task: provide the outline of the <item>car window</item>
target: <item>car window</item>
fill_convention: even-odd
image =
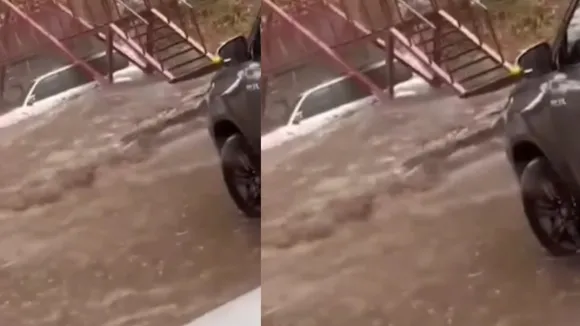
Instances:
[[[42,78],[32,91],[35,101],[39,101],[76,87],[86,84],[92,81],[92,80],[83,70],[71,68],[63,70],[55,74]]]
[[[106,53],[95,58],[88,60],[87,63],[94,69],[100,73],[104,75],[108,74],[108,59]],[[113,55],[113,66],[112,64],[113,71],[117,71],[125,68],[129,66],[129,61],[118,53],[114,52]]]
[[[72,66],[57,73],[44,78],[35,86],[33,93],[35,101],[39,101],[76,87],[84,85],[93,81],[93,79],[79,66]],[[87,61],[89,65],[102,74],[106,74],[108,70],[108,63],[106,54]],[[117,54],[114,54],[113,59],[113,70],[116,71],[124,68],[128,66],[128,61],[123,57]]]
[[[362,73],[367,77],[376,85],[382,89],[386,89],[388,85],[387,67],[384,63],[379,66],[366,71]]]
[[[300,110],[302,113],[302,118],[306,119],[328,111],[342,105],[344,105],[371,95],[370,91],[360,85],[351,78],[347,78],[338,82],[317,90],[309,94],[302,103]]]

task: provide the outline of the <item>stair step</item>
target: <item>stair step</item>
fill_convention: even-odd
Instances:
[[[509,74],[505,74],[505,75],[497,77],[485,83],[483,83],[475,87],[470,88],[460,95],[461,98],[467,98],[488,93],[504,88],[512,84],[518,80],[519,78]]]
[[[451,68],[449,66],[448,68],[448,72],[452,74],[465,69],[469,67],[471,67],[482,62],[486,60],[493,60],[488,56],[484,55],[472,60],[466,62]]]
[[[481,51],[481,49],[479,47],[475,46],[473,47],[471,47],[452,55],[448,56],[442,56],[442,58],[440,60],[441,63],[447,63],[454,60],[458,59],[463,56],[470,53],[477,51]]]
[[[457,81],[458,83],[463,84],[473,80],[477,78],[490,73],[494,71],[497,71],[504,68],[500,65],[495,65],[482,71],[480,71],[476,73],[463,78]]]
[[[200,61],[203,59],[208,59],[202,56],[198,56],[198,57],[193,58],[173,65],[169,67],[167,67],[167,69],[173,72],[175,72],[180,68],[187,66]]]
[[[179,39],[177,40],[172,42],[168,42],[167,44],[160,48],[155,48],[154,51],[155,53],[163,52],[171,48],[180,44],[186,43],[183,39]]]
[[[137,33],[130,36],[134,38],[140,39],[146,36],[148,32],[147,30],[147,26],[143,24],[139,31],[140,33]],[[165,25],[162,25],[160,24],[156,26],[154,23],[151,31],[154,36],[156,32],[169,28]]]
[[[402,44],[418,59],[424,64],[434,71],[441,79],[450,85],[459,93],[465,92],[465,88],[460,84],[454,81],[450,74],[449,74],[440,66],[436,64],[429,59],[428,55],[419,48],[412,43],[402,32],[395,28],[391,28],[390,30],[393,36]]]
[[[185,42],[182,43],[187,44],[187,45],[185,48],[174,53],[172,53],[167,56],[161,57],[158,52],[156,53],[159,60],[163,62],[168,60],[173,59],[179,56],[181,56],[189,52],[190,52],[194,51],[193,47],[187,43]]]
[[[144,57],[147,61],[150,64],[165,75],[169,80],[175,77],[162,66],[152,54],[145,52],[140,44],[129,36],[128,34],[119,27],[113,24],[111,26],[114,32],[120,37],[125,40],[128,46],[134,51],[135,51]]]
[[[443,41],[444,39],[450,35],[459,34],[459,32],[458,31],[454,29],[451,29],[439,34],[439,38],[438,36],[439,41]],[[432,43],[435,41],[435,37],[430,38],[422,41],[416,44],[420,45],[423,45],[428,43]]]

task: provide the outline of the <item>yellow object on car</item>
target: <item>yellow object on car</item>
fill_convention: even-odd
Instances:
[[[515,76],[519,76],[523,74],[523,69],[518,65],[513,65],[515,66],[511,67],[509,71],[510,75]]]

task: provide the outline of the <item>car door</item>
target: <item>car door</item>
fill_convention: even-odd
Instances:
[[[580,181],[580,144],[578,140],[580,133],[580,5],[580,0],[573,0],[567,12],[563,23],[559,30],[554,46],[554,58],[559,70],[549,75],[549,79],[543,86],[543,92],[546,94],[555,142],[555,151],[560,154],[567,163],[567,167],[574,175],[576,181]]]

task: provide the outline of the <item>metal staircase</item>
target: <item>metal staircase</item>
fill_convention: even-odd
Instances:
[[[381,98],[385,90],[391,97],[395,93],[391,82],[387,88],[377,92],[377,85],[372,85],[360,73],[357,62],[342,54],[341,49],[367,48],[370,42],[380,49],[383,56],[388,63],[388,76],[392,74],[394,61],[404,64],[434,86],[448,85],[455,90],[460,97],[469,97],[494,90],[513,82],[516,78],[512,73],[513,67],[503,56],[487,8],[476,0],[264,0],[264,6],[267,10],[267,21],[282,22],[266,25],[264,35],[271,35],[264,40],[266,52],[262,56],[267,64],[266,75],[276,76],[276,72],[290,70],[300,64],[312,62],[315,57],[323,56],[341,73],[351,75]],[[281,55],[278,43],[291,50],[287,55]],[[300,50],[301,40],[307,40],[310,49]]]
[[[468,97],[480,94],[511,83],[514,79],[511,73],[513,67],[503,56],[490,20],[485,20],[486,26],[476,25],[471,6],[477,6],[488,16],[487,9],[478,2],[466,2],[468,6],[452,7],[455,15],[466,16],[472,19],[474,31],[453,16],[446,10],[438,8],[432,1],[433,9],[425,13],[421,13],[403,0],[397,0],[399,5],[403,4],[413,17],[407,21],[403,20],[398,24],[390,28],[390,32],[396,40],[419,60],[430,68],[439,79],[453,88],[462,97]],[[495,48],[484,41],[480,31],[483,27],[487,27],[489,38],[496,44]]]
[[[104,42],[113,42],[114,49],[129,58],[132,62],[146,71],[151,72],[156,71],[160,73],[170,82],[176,82],[203,74],[214,67],[213,63],[216,58],[212,53],[208,51],[196,20],[194,10],[189,4],[175,1],[160,1],[155,7],[148,0],[127,2],[122,0],[116,0],[87,3],[85,12],[82,16],[68,0],[56,1],[60,9],[89,29],[103,29],[95,35]],[[93,12],[104,12],[97,18]],[[109,18],[103,23],[103,15]]]
[[[171,82],[176,82],[202,73],[215,59],[213,54],[209,53],[203,44],[193,38],[183,29],[157,8],[149,8],[124,19],[111,23],[111,28],[116,35],[124,41],[136,52],[140,54],[149,65],[162,74]]]

